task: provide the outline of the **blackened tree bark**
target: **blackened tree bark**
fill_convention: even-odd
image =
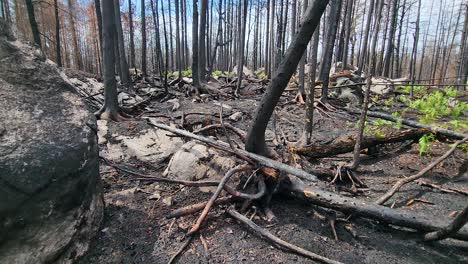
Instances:
[[[116,62],[115,59],[114,54],[115,43],[114,43],[116,32],[115,18],[114,1],[109,1],[103,1],[102,10],[103,40],[103,57],[104,95],[105,99],[103,107],[96,113],[96,116],[101,119],[112,120],[118,121],[122,118],[119,113],[119,109],[117,97],[117,85],[114,72]]]
[[[29,21],[31,28],[33,36],[33,39],[35,43],[38,47],[42,49],[41,39],[39,29],[35,16],[34,6],[32,0],[26,0],[26,4],[28,15]]]
[[[304,99],[305,91],[305,66],[307,54],[307,50],[301,59],[299,66],[299,77],[298,94],[296,95],[296,99],[300,104],[304,104],[305,103]],[[302,14],[303,16],[306,12],[308,5],[308,0],[303,1],[302,10]]]
[[[200,78],[198,67],[199,67],[198,48],[199,50],[198,43],[198,18],[199,20],[198,11],[198,0],[192,0],[193,5],[192,7],[193,11],[192,24],[192,73],[193,85],[193,89],[197,95],[200,94],[200,90],[201,86],[199,76]]]
[[[56,58],[56,62],[59,67],[62,67],[61,49],[60,38],[60,24],[58,6],[58,0],[54,0],[54,5],[55,25],[55,30]]]
[[[165,14],[163,6],[163,1],[161,1],[161,12],[163,20],[163,31],[164,35],[165,51],[165,60],[164,81],[164,85],[165,93],[168,94],[168,80],[169,62],[169,53],[170,55],[169,46],[169,41],[167,32],[167,28],[166,23]]]
[[[135,68],[135,52],[134,35],[133,16],[132,1],[130,0],[128,0],[129,10],[129,24],[130,44],[130,49],[129,64],[131,68]]]
[[[142,74],[145,79],[147,75],[147,55],[146,32],[146,24],[145,5],[145,1],[141,0],[141,7],[140,5],[141,11],[141,24],[142,44],[142,53],[141,57],[142,69]]]
[[[320,21],[320,19],[329,1],[330,0],[315,0],[313,4],[307,11],[302,21],[303,25],[300,30],[293,39],[286,53],[285,57],[281,63],[272,80],[257,109],[255,117],[250,127],[246,142],[245,150],[262,155],[267,155],[271,154],[267,147],[265,140],[265,131],[272,113],[291,77],[297,68],[300,60],[303,55],[312,36]]]
[[[308,94],[306,98],[306,109],[305,124],[303,133],[297,145],[310,145],[313,131],[314,104],[315,83],[317,68],[318,52],[318,48],[320,36],[320,23],[319,23],[313,35],[312,45],[311,56],[309,67],[309,85]]]
[[[329,75],[331,67],[332,61],[333,52],[337,31],[338,24],[340,16],[342,0],[336,0],[331,2],[330,12],[327,23],[328,25],[327,35],[325,38],[325,45],[323,54],[322,59],[322,63],[320,72],[319,77],[322,82],[322,87],[321,100],[326,101],[328,96],[328,89]]]
[[[155,29],[155,34],[156,50],[157,64],[159,72],[159,76],[162,77],[164,74],[165,69],[163,68],[162,53],[162,49],[161,45],[160,36],[159,20],[158,1],[160,0],[156,0],[156,5],[154,4],[155,0],[150,0],[150,3],[152,12],[153,22]]]
[[[244,59],[245,37],[246,31],[247,9],[247,0],[242,0],[243,4],[242,15],[241,12],[241,1],[239,0],[239,14],[238,18],[240,23],[239,41],[238,46],[239,46],[238,51],[238,60],[237,69],[238,67],[237,78],[238,76],[237,84],[235,92],[235,95],[238,96],[239,91],[241,87],[242,81],[243,71]]]
[[[345,16],[345,21],[344,25],[345,33],[345,37],[343,51],[342,57],[343,67],[346,68],[348,64],[348,59],[349,49],[350,39],[352,32],[351,25],[352,27],[352,19],[354,3],[354,0],[348,0],[347,6],[347,10]]]
[[[380,25],[382,14],[383,7],[384,3],[384,0],[376,0],[377,2],[377,8],[376,8],[373,33],[372,42],[369,55],[369,71],[371,75],[375,75],[376,59],[376,47],[378,39],[379,29],[380,31]]]
[[[206,81],[206,30],[207,18],[208,0],[201,0],[200,11],[199,34],[199,47],[198,52],[199,52],[198,56],[199,64],[198,68],[200,81],[201,83],[205,83]]]
[[[389,36],[387,40],[387,45],[384,62],[383,76],[388,77],[392,77],[390,76],[391,70],[391,63],[394,47],[394,39],[396,30],[396,26],[398,14],[397,10],[398,0],[391,0],[391,11],[390,20],[391,18],[390,25],[390,29]]]
[[[121,83],[126,85],[131,86],[130,74],[125,52],[125,48],[123,32],[121,20],[119,1],[114,4],[115,16],[116,26],[117,40],[118,38],[119,55],[119,60],[120,68]]]
[[[467,44],[468,32],[468,5],[465,5],[465,18],[462,35],[461,40],[460,55],[458,67],[458,72],[457,77],[459,83],[462,84],[467,84],[468,76],[468,48]]]
[[[179,4],[179,0],[175,0],[176,25],[176,64],[178,71],[178,79],[181,79],[182,77],[182,63],[180,34],[180,23]],[[181,0],[183,1],[185,0]]]
[[[99,40],[101,52],[102,53],[103,44],[102,27],[102,17],[100,0],[94,0],[95,5],[95,9],[97,22],[98,28]]]
[[[68,0],[68,11],[70,26],[71,34],[72,32],[73,52],[74,64],[77,69],[82,70],[83,68],[83,64],[81,56],[77,31],[76,32],[75,18],[73,14],[73,10],[75,10],[74,1],[75,0]]]
[[[364,64],[365,64],[367,60],[366,60],[368,53],[369,48],[368,46],[369,36],[372,18],[374,11],[375,0],[370,0],[370,4],[369,11],[367,16],[365,29],[364,34],[363,43],[361,46],[360,56],[361,56],[359,60],[358,69],[359,72],[362,72]]]
[[[419,39],[419,28],[420,18],[421,4],[421,0],[419,0],[418,3],[418,11],[417,16],[416,27],[414,35],[413,50],[411,55],[410,68],[410,78],[412,86],[411,85],[410,91],[410,95],[412,99],[413,96],[413,92],[414,88],[413,86],[415,82],[415,70],[417,55],[417,50]]]

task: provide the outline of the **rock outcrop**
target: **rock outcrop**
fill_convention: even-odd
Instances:
[[[70,263],[87,251],[91,239],[99,229],[103,216],[103,203],[99,172],[99,166],[96,130],[96,121],[93,115],[85,110],[84,104],[64,76],[51,61],[46,60],[39,50],[15,40],[4,23],[0,20],[0,220],[0,263]]]

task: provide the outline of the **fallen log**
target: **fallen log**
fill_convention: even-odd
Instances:
[[[351,152],[354,150],[356,140],[354,136],[350,135],[350,136],[344,138],[340,138],[336,140],[330,144],[324,145],[311,145],[303,146],[295,148],[295,152],[300,155],[306,156],[312,158],[319,158],[328,157],[340,154]],[[430,131],[424,128],[417,129],[412,129],[401,131],[396,132],[391,134],[384,137],[363,137],[361,144],[361,149],[363,149],[383,144],[394,143],[410,140],[416,140],[425,134],[431,133]]]
[[[419,122],[394,116],[384,113],[372,111],[368,111],[367,115],[371,117],[381,118],[387,120],[397,123],[400,122],[405,125],[418,128],[424,128],[435,134],[439,134],[451,138],[458,139],[462,139],[468,135],[463,133],[462,133],[442,128],[435,126],[419,123]],[[358,109],[347,109],[349,113],[357,115],[361,113]]]
[[[226,151],[235,155],[247,157],[257,162],[261,165],[267,167],[273,168],[295,176],[299,178],[304,180],[316,182],[318,180],[316,176],[308,173],[304,171],[293,167],[283,163],[270,159],[260,155],[256,154],[241,149],[237,149],[231,150],[229,144],[224,142],[218,141],[191,133],[187,131],[170,127],[166,125],[159,123],[155,120],[151,118],[147,118],[149,124],[155,127],[180,135],[194,139],[224,151]]]
[[[440,230],[446,227],[447,223],[434,219],[427,219],[422,216],[410,212],[406,212],[379,205],[372,204],[356,199],[342,196],[337,194],[312,187],[305,187],[305,185],[290,179],[290,185],[283,188],[285,193],[317,205],[362,217],[376,220],[397,226],[405,227],[426,233]],[[190,133],[190,132],[170,127],[166,125],[158,123],[154,120],[148,119],[151,125],[168,131],[177,134],[194,139],[209,145],[234,154],[235,151],[256,161],[261,165],[277,169],[295,176],[302,179],[316,181],[316,176],[282,163],[239,149],[233,150],[229,149],[229,144],[217,141]],[[449,236],[461,240],[468,241],[468,230],[462,230]]]
[[[302,183],[292,180],[291,179],[281,192],[291,196],[310,203],[316,205],[340,211],[344,213],[362,217],[379,221],[383,223],[412,229],[424,233],[442,230],[448,225],[445,221],[441,221],[437,219],[428,219],[421,215],[406,211],[387,207],[370,203],[357,199],[343,196],[316,188],[307,186]],[[466,228],[455,233],[449,234],[450,237],[468,242],[468,231]]]

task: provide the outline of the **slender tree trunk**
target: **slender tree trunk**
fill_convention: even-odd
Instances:
[[[56,58],[56,62],[58,66],[58,67],[62,67],[61,49],[60,40],[60,24],[59,17],[58,4],[58,0],[54,0],[54,5],[55,25],[55,30]]]
[[[133,17],[132,0],[128,0],[129,10],[129,24],[130,44],[130,53],[129,62],[130,68],[135,68],[135,53],[134,34]]]
[[[42,49],[41,39],[39,29],[35,16],[34,6],[32,0],[26,0],[26,5],[29,19],[30,27],[31,25],[31,30],[33,35],[33,39],[35,43],[38,47]]]
[[[150,3],[152,12],[153,22],[155,29],[156,54],[159,73],[159,77],[162,78],[166,69],[162,67],[165,65],[163,63],[161,41],[161,37],[159,25],[159,12],[158,8],[159,0],[150,0]],[[153,3],[156,2],[156,4]]]
[[[443,64],[444,67],[441,76],[441,80],[442,78],[443,83],[445,83],[445,80],[448,69],[450,62],[452,49],[454,45],[455,39],[457,34],[457,30],[459,26],[460,19],[462,10],[460,10],[460,12],[457,18],[451,41],[449,47],[448,45],[448,49],[447,56],[445,56],[446,60]]]
[[[342,61],[343,63],[343,67],[346,68],[348,64],[349,44],[352,31],[351,24],[352,26],[352,16],[354,4],[354,0],[348,0],[348,3],[346,16],[345,23],[346,21],[345,34],[345,39],[343,53]]]
[[[198,49],[199,55],[198,54],[199,65],[198,69],[199,73],[200,82],[205,84],[206,80],[206,32],[207,16],[208,0],[201,0],[200,10],[199,39],[199,45]]]
[[[199,47],[198,46],[198,18],[199,20],[198,11],[198,0],[192,0],[193,4],[192,10],[193,8],[192,31],[192,70],[193,86],[197,94],[199,94],[199,90],[201,87],[199,76],[199,72],[198,67],[199,67],[198,54]]]
[[[384,0],[376,0],[378,1],[378,5],[375,16],[376,15],[373,32],[372,42],[369,57],[369,61],[371,62],[369,68],[370,75],[374,75],[376,71],[376,45],[378,40],[378,36],[380,28],[380,24],[384,2]]]
[[[387,42],[387,46],[385,56],[384,65],[383,76],[390,77],[390,72],[391,60],[394,48],[394,40],[396,28],[397,17],[398,13],[397,10],[398,0],[392,0],[391,3],[391,12],[390,10],[391,15],[389,16],[391,20],[390,23],[390,29],[389,36]]]
[[[145,1],[141,0],[141,6],[140,4],[141,12],[141,24],[142,44],[142,51],[141,55],[142,73],[144,79],[146,79],[147,75],[147,52],[146,33],[146,16],[145,12],[146,10]]]
[[[102,10],[103,41],[103,60],[104,94],[105,100],[103,108],[95,114],[100,118],[103,119],[119,120],[119,109],[117,97],[117,86],[114,71],[115,65],[116,63],[114,55],[114,47],[117,46],[114,42],[116,33],[114,3],[114,1],[103,1]]]
[[[415,80],[415,70],[417,55],[417,50],[419,39],[419,28],[420,18],[421,4],[421,0],[418,0],[418,8],[416,26],[414,37],[413,52],[412,50],[410,65],[410,76],[412,87],[411,85],[410,94],[411,98],[413,97],[413,93]]]
[[[75,19],[73,15],[73,10],[75,10],[74,4],[74,0],[68,0],[68,11],[69,17],[70,29],[72,34],[73,50],[74,60],[74,64],[77,69],[81,70],[83,69],[83,65],[81,57],[81,54],[78,41],[78,35],[76,30]]]
[[[263,96],[256,113],[248,134],[245,147],[247,151],[253,152],[262,155],[267,155],[271,154],[266,145],[265,138],[265,131],[274,109],[289,81],[298,66],[299,62],[305,51],[314,31],[320,22],[320,18],[325,10],[329,0],[316,0],[305,15],[302,21],[303,25],[292,41],[287,51],[284,59],[275,74],[266,92]]]
[[[327,34],[325,40],[325,45],[322,58],[322,64],[320,72],[319,77],[322,82],[322,87],[321,100],[326,101],[328,96],[328,89],[329,75],[331,67],[332,62],[333,50],[337,33],[337,28],[340,16],[342,0],[336,0],[331,3],[330,13],[327,24],[329,25],[327,30]]]
[[[306,98],[306,108],[305,125],[303,133],[301,138],[298,143],[298,145],[307,145],[311,144],[312,134],[313,130],[314,116],[314,101],[315,87],[315,83],[317,68],[318,52],[318,48],[320,36],[320,22],[316,28],[313,35],[311,57],[309,71],[309,88],[308,94]]]
[[[238,96],[239,91],[241,87],[242,81],[243,72],[244,58],[245,39],[246,31],[247,9],[247,4],[248,6],[247,0],[243,0],[243,4],[242,15],[240,11],[241,9],[241,1],[239,1],[239,15],[238,17],[240,25],[239,48],[238,47],[239,52],[238,57],[238,68],[237,77],[238,77],[235,95]]]
[[[179,24],[180,20],[179,9],[179,0],[175,0],[176,23],[176,58],[178,73],[179,71],[178,78],[181,79],[182,77],[182,64],[181,51],[180,32],[180,28]]]
[[[123,32],[121,20],[119,1],[114,4],[117,35],[119,51],[119,61],[120,65],[121,79],[121,83],[126,85],[131,86],[130,74],[125,52],[125,48]]]
[[[169,61],[169,57],[172,52],[172,48],[170,51],[169,48],[169,43],[170,35],[168,38],[165,14],[163,6],[163,0],[161,2],[161,12],[163,20],[163,28],[165,47],[165,61],[164,80],[164,85],[165,93],[168,94],[168,81]]]
[[[269,39],[270,35],[270,12],[271,0],[267,0],[267,7],[266,5],[267,13],[266,25],[265,44],[265,54],[264,52],[265,60],[265,73],[270,77],[269,73],[270,71],[270,63],[271,65],[269,58],[270,49],[269,45],[270,43]]]
[[[365,29],[364,34],[363,44],[361,48],[360,55],[361,55],[358,66],[358,72],[362,72],[364,65],[367,61],[369,47],[368,46],[369,37],[371,26],[372,17],[374,12],[374,8],[375,2],[377,0],[370,0],[370,5],[368,15],[366,19],[366,25]]]
[[[458,79],[459,84],[467,84],[468,76],[468,48],[467,44],[468,32],[468,5],[465,5],[465,19],[462,33],[461,42],[460,53],[459,58],[457,79]]]
[[[299,80],[298,93],[296,97],[297,99],[301,104],[304,103],[305,87],[305,66],[307,54],[307,49],[300,61],[299,66]],[[308,0],[304,0],[303,4],[302,5],[302,15],[305,15],[308,5]]]

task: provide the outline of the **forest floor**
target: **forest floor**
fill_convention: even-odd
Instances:
[[[101,171],[106,207],[104,223],[89,253],[78,263],[166,263],[181,246],[184,235],[195,221],[199,213],[175,219],[165,219],[168,212],[181,207],[208,200],[211,195],[198,189],[171,184],[135,180],[133,175],[116,170],[102,162]],[[322,256],[347,263],[468,263],[468,243],[450,239],[432,243],[419,242],[420,235],[401,228],[387,226],[372,220],[353,218],[350,223],[357,236],[343,229],[343,223],[337,223],[336,229],[339,240],[335,240],[328,222],[319,219],[313,214],[318,207],[283,196],[274,196],[271,207],[277,219],[270,223],[260,210],[247,212],[254,222],[281,238]],[[226,206],[220,205],[211,210],[205,225],[180,257],[177,263],[314,263],[309,259],[280,250],[249,232],[246,228],[224,213]],[[357,197],[366,201],[375,201],[399,179],[414,174],[451,148],[447,142],[433,141],[430,153],[419,156],[417,144],[404,143],[387,145],[379,151],[378,155],[363,155],[363,162],[357,172],[369,188]],[[242,95],[240,99],[226,98],[197,102],[181,93],[175,91],[180,107],[173,112],[174,101],[161,103],[154,99],[144,110],[139,112],[140,116],[154,116],[159,122],[180,124],[182,114],[193,113],[204,113],[208,115],[192,115],[193,120],[186,119],[186,123],[219,123],[219,116],[221,102],[226,116],[239,112],[243,114],[238,122],[225,117],[224,122],[246,131],[262,94],[255,93]],[[468,196],[457,193],[446,193],[412,183],[405,186],[392,198],[393,207],[418,213],[434,219],[451,220],[454,212],[463,208],[468,202]],[[108,122],[105,136],[108,140],[100,145],[102,155],[116,163],[147,174],[161,176],[170,159],[162,158],[157,161],[128,155],[124,158],[113,154],[109,146],[120,141],[123,136],[134,137],[153,129],[145,120],[137,119],[126,122]],[[465,153],[458,149],[451,158],[447,159],[423,178],[446,188],[452,188],[468,191],[467,159]],[[315,114],[313,143],[326,144],[338,137],[355,132],[357,117],[342,112],[330,116]],[[283,96],[277,108],[276,128],[284,133],[288,141],[295,142],[299,137],[303,127],[304,107],[293,102],[294,92]],[[334,169],[338,164],[352,161],[352,152],[332,157],[303,161],[304,169],[308,167]],[[267,141],[271,144],[278,144],[271,121],[267,133]],[[354,196],[324,184],[325,188],[350,196]],[[221,140],[226,141],[222,131],[218,135]],[[320,179],[325,182],[331,179]]]

